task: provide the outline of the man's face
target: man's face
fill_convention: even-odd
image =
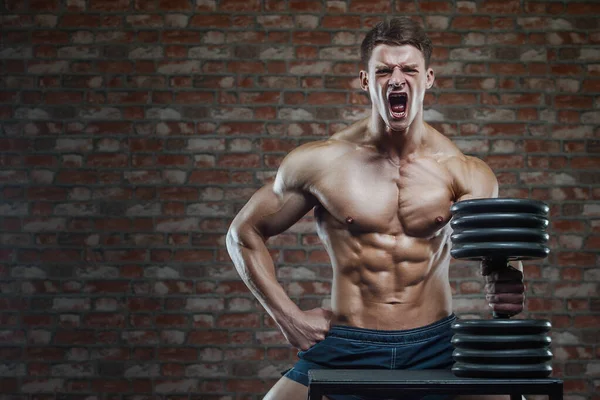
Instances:
[[[402,131],[408,128],[418,114],[422,112],[422,108],[425,91],[433,86],[434,78],[433,70],[425,67],[425,62],[422,52],[414,46],[408,45],[395,45],[379,44],[373,50],[369,63],[367,71],[360,71],[360,80],[362,89],[369,92],[372,105],[377,111],[386,125],[393,131]]]

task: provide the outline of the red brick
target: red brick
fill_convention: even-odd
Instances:
[[[514,75],[521,75],[525,74],[526,70],[524,64],[510,63],[491,63],[489,67],[491,73],[495,74]]]
[[[359,16],[329,16],[327,15],[322,18],[321,23],[321,27],[328,29],[334,29],[339,28],[347,30],[350,29],[357,29],[361,27],[361,22]]]
[[[296,49],[296,58],[299,59],[317,59],[318,57],[318,53],[319,49],[317,47],[307,46],[297,46]]]
[[[597,327],[600,322],[600,316],[594,315],[596,316],[589,315],[585,315],[587,316],[575,316],[574,318],[574,322],[573,326],[576,328],[590,328]]]
[[[572,108],[582,108],[584,109],[593,108],[594,98],[590,96],[566,95],[557,95],[554,99],[554,104],[557,109]]]
[[[255,154],[226,154],[219,157],[218,166],[223,167],[246,168],[258,168],[260,165],[260,160],[259,155]]]
[[[593,253],[575,252],[577,253],[561,252],[556,253],[556,259],[559,266],[591,266],[595,264],[596,255]]]
[[[157,359],[163,361],[170,361],[185,362],[196,361],[198,358],[198,350],[191,348],[162,348],[157,351]]]
[[[455,16],[452,20],[451,24],[451,28],[461,30],[471,30],[469,31],[478,30],[483,30],[491,28],[491,17],[479,16]]]
[[[191,11],[193,8],[190,0],[158,0],[158,9],[166,11]]]
[[[281,92],[244,92],[240,94],[240,102],[243,104],[278,104],[281,96]]]
[[[286,9],[287,3],[279,0],[263,0],[264,7],[265,11],[285,11]]]
[[[0,385],[6,393],[17,393],[22,387],[25,380],[14,378],[8,378],[2,377],[4,378],[0,378]],[[61,388],[56,388],[59,389]]]
[[[18,139],[0,138],[0,148],[4,151],[26,151],[32,147],[32,141],[25,139]]]
[[[277,139],[261,139],[261,150],[265,152],[289,152],[297,146],[295,142],[296,141]]]
[[[442,1],[435,1],[427,0],[418,2],[420,10],[423,12],[444,13],[450,12],[452,7],[451,3]]]
[[[289,0],[289,10],[292,12],[304,12],[317,13],[321,11],[323,6],[321,1],[309,0]]]
[[[261,12],[261,0],[221,0],[219,3],[219,11],[238,12]]]
[[[361,14],[370,13],[383,14],[392,12],[391,7],[392,2],[385,0],[353,0],[350,2],[349,11],[352,13],[363,13]]]
[[[438,104],[456,105],[473,104],[477,104],[477,99],[475,94],[469,93],[441,93],[438,98]]]
[[[81,331],[65,330],[57,329],[55,335],[53,344],[66,344],[70,346],[81,345],[90,345],[96,342],[95,336],[88,331]]]
[[[180,31],[163,31],[161,36],[164,43],[183,43],[190,44],[201,43],[202,36],[199,32],[195,31],[185,30]]]
[[[413,13],[417,11],[417,9],[415,3],[411,1],[398,1],[400,2],[395,2],[396,6],[396,11],[402,13]]]
[[[526,105],[539,105],[542,101],[543,97],[541,94],[533,93],[528,93],[526,94],[505,94],[501,96],[502,102],[503,104]]]
[[[117,12],[128,11],[130,8],[130,0],[89,0],[89,10],[93,11],[110,12]]]
[[[524,150],[529,153],[538,152],[560,152],[560,142],[556,141],[542,140],[528,140],[524,141]]]
[[[228,63],[228,71],[233,73],[240,74],[264,74],[265,70],[263,62],[239,61],[232,61]]]
[[[523,156],[513,155],[489,155],[485,160],[492,169],[506,169],[523,168],[524,164]]]
[[[600,236],[589,236],[585,242],[585,248],[592,249],[600,249]]]
[[[582,67],[578,65],[570,64],[554,64],[550,65],[550,70],[553,75],[568,75],[572,76],[582,74],[583,72]]]
[[[346,93],[330,92],[318,92],[309,94],[309,95],[307,100],[309,104],[315,104],[319,105],[324,104],[344,104],[346,101]]]
[[[211,92],[196,92],[180,91],[175,94],[175,102],[179,104],[195,104],[202,103],[207,104],[213,103],[214,99],[214,94]]]
[[[479,11],[485,14],[515,14],[520,12],[520,1],[516,0],[485,0],[481,5]]]
[[[571,167],[579,169],[596,169],[600,168],[600,155],[596,157],[573,157],[571,160]]]
[[[293,43],[302,44],[320,45],[324,45],[331,44],[331,35],[329,32],[317,31],[297,31],[292,33],[292,39]]]
[[[43,30],[39,31],[35,31],[31,33],[31,39],[32,43],[43,43],[56,44],[69,43],[70,37],[68,32],[52,30],[48,31]]]
[[[260,322],[259,315],[255,313],[247,314],[249,313],[238,313],[234,314],[221,314],[217,320],[217,326],[225,328],[256,328],[260,327]]]
[[[193,345],[196,344],[203,346],[213,344],[227,344],[229,340],[226,330],[211,330],[207,331],[203,330],[194,330],[189,333],[187,340],[187,344]]]
[[[252,26],[256,23],[255,19],[253,16],[245,15],[235,15],[237,16],[233,16],[232,21],[233,25],[237,27],[244,28],[248,28]]]
[[[190,27],[221,28],[225,28],[230,27],[232,23],[230,15],[226,14],[212,14],[210,15],[194,15],[190,20],[189,25]]]
[[[105,154],[92,154],[88,156],[87,163],[88,167],[113,168],[124,168],[128,166],[128,156],[125,154],[120,154],[116,155],[111,153]]]
[[[2,23],[3,28],[21,28],[33,25],[32,24],[32,16],[28,15],[6,15]]]
[[[566,7],[566,14],[587,15],[594,15],[600,13],[600,5],[596,2],[577,2],[575,3],[571,2],[567,2]]]
[[[59,5],[59,0],[30,0],[28,4],[29,4],[29,9],[32,11],[58,11]]]
[[[583,92],[590,92],[595,93],[600,92],[600,80],[596,79],[587,79],[585,80],[584,80],[581,86]]]
[[[53,45],[38,45],[40,46],[36,46],[33,52],[33,56],[36,58],[55,58],[58,56],[58,52],[57,48]],[[72,63],[72,71],[75,72],[76,70],[76,63]]]
[[[563,301],[561,299],[557,299],[535,298],[529,297],[526,301],[526,309],[533,312],[552,311],[564,311]]]
[[[173,256],[173,260],[181,262],[197,262],[210,261],[214,259],[214,255],[212,250],[178,250]]]
[[[559,122],[572,124],[581,122],[580,121],[580,113],[576,111],[568,111],[564,110],[566,111],[559,111],[557,114],[557,118]]]
[[[66,28],[86,28],[92,26],[100,26],[100,17],[95,15],[73,14],[65,14],[59,21],[58,26]]]

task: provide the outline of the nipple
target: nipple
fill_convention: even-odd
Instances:
[[[348,224],[352,224],[354,221],[354,219],[352,217],[348,216],[345,220]]]
[[[435,220],[437,224],[438,223],[439,224],[443,222],[444,220],[442,216],[438,216]]]

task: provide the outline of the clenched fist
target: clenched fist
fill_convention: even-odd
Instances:
[[[332,311],[318,307],[307,311],[300,311],[297,315],[291,316],[289,320],[284,324],[279,324],[282,332],[290,344],[296,348],[304,351],[316,344],[318,342],[324,340],[330,328],[330,323],[332,316]]]
[[[518,314],[523,311],[525,296],[525,286],[523,282],[523,273],[509,264],[505,266],[493,267],[485,261],[481,261],[482,273],[486,282],[485,287],[486,299],[494,312],[500,314],[504,314],[511,316]]]

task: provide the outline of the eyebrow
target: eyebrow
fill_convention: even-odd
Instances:
[[[378,64],[374,66],[376,69],[391,68],[392,66],[385,64]],[[405,64],[401,66],[404,68],[414,68],[414,69],[418,68],[418,64],[412,63],[414,64]]]

